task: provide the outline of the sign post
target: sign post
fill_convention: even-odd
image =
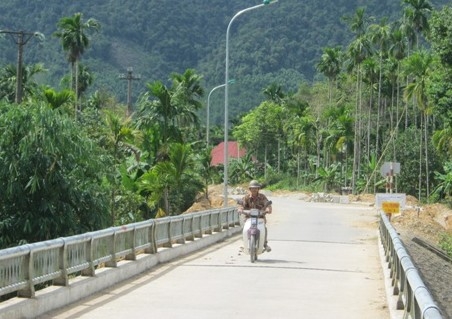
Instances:
[[[382,177],[386,178],[386,193],[393,193],[394,185],[394,179],[395,175],[400,173],[400,163],[396,162],[385,162],[382,166],[380,170]]]

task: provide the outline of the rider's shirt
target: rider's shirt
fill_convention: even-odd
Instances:
[[[265,208],[268,201],[267,197],[264,194],[258,193],[256,197],[252,197],[251,194],[247,194],[243,199],[243,208],[246,209],[251,209],[255,208],[261,210]]]

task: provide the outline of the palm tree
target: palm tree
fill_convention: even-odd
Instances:
[[[332,96],[333,86],[338,76],[341,71],[342,63],[342,52],[339,47],[333,48],[327,47],[329,48],[325,48],[320,60],[317,65],[317,70],[326,76],[328,79],[329,86],[328,89],[329,102],[332,103]]]
[[[433,144],[436,148],[438,150],[447,154],[449,157],[452,156],[452,126],[449,124],[445,124],[445,126],[442,130],[438,130],[433,133],[432,140]]]
[[[337,107],[331,108],[328,109],[325,115],[332,120],[328,128],[328,135],[324,142],[336,153],[344,154],[342,159],[341,157],[341,165],[342,169],[341,174],[343,178],[343,186],[348,186],[347,174],[348,156],[349,151],[352,147],[354,137],[353,132],[353,119],[350,113],[349,108],[342,104]]]
[[[364,35],[367,31],[368,23],[372,18],[366,18],[365,15],[365,8],[361,7],[356,10],[354,15],[352,17],[348,16],[344,17],[343,20],[349,25],[350,29],[354,34],[355,32],[356,37],[360,37]]]
[[[361,124],[362,102],[362,64],[371,51],[371,47],[368,39],[364,36],[360,36],[349,45],[348,52],[350,59],[349,70],[355,70],[356,78],[356,92],[355,123],[354,153],[352,183],[353,193],[355,190],[356,179],[359,175],[360,168],[359,166],[361,154],[361,144],[360,139],[362,122]]]
[[[204,94],[204,90],[201,84],[202,76],[198,75],[193,69],[187,69],[183,74],[173,73],[171,76],[172,80],[171,95],[171,102],[175,108],[176,114],[175,118],[173,119],[175,125],[182,129],[189,129],[199,124],[197,112],[202,106],[201,99]]]
[[[390,56],[394,58],[397,62],[396,81],[396,115],[397,123],[399,123],[399,107],[400,85],[400,70],[401,60],[406,57],[407,49],[407,41],[402,29],[399,27],[393,29],[390,36],[391,40],[390,41],[389,52]],[[407,112],[405,112],[405,122],[407,126]]]
[[[0,99],[5,98],[9,102],[14,102],[16,98],[16,76],[17,70],[16,66],[11,64],[6,66],[0,70]],[[38,87],[37,83],[33,81],[33,77],[38,74],[47,71],[41,63],[30,65],[22,65],[22,88],[24,97],[29,97],[36,93]]]
[[[282,103],[285,97],[285,95],[283,91],[281,86],[275,83],[273,83],[266,87],[263,91],[264,95],[271,101],[276,102],[274,103],[280,104]]]
[[[355,112],[355,124],[354,153],[352,181],[352,189],[354,193],[355,191],[356,177],[359,176],[360,167],[359,166],[361,153],[360,155],[361,119],[362,101],[362,62],[371,54],[371,46],[366,34],[369,22],[374,18],[370,17],[365,17],[365,8],[358,8],[355,12],[354,16],[350,18],[346,18],[346,20],[349,24],[351,31],[356,34],[355,40],[349,45],[347,54],[349,58],[349,71],[355,70],[356,74],[356,95],[357,93]]]
[[[427,34],[429,30],[429,26],[428,19],[429,14],[433,9],[431,3],[427,0],[403,0],[403,2],[409,6],[404,9],[404,16],[406,23],[411,26],[414,31],[416,35],[416,48],[419,44],[419,37],[421,33]]]
[[[114,165],[120,166],[124,152],[134,150],[134,143],[141,141],[141,132],[132,127],[130,118],[123,119],[112,112],[106,112],[106,122],[108,130],[107,137],[110,144]],[[118,186],[120,183],[115,179],[120,175],[113,171],[112,183],[113,185],[111,195],[111,221],[113,226],[116,221],[116,194],[118,190]],[[140,155],[135,152],[135,156],[137,157]]]
[[[383,62],[388,56],[388,52],[390,44],[390,40],[391,30],[390,26],[387,22],[387,19],[383,19],[379,24],[373,24],[369,27],[371,40],[377,47],[379,65],[378,76],[378,86],[377,109],[377,119],[376,144],[375,142],[376,148],[375,153],[378,157],[379,149],[378,151],[379,139],[379,130],[378,130],[380,119],[380,112],[382,105],[381,99],[382,91],[383,64]],[[367,155],[370,156],[370,154]]]
[[[90,42],[86,31],[99,31],[100,25],[98,21],[92,18],[89,19],[84,23],[82,13],[77,13],[70,17],[62,17],[57,24],[58,30],[53,35],[60,38],[63,50],[67,52],[67,59],[71,66],[71,71],[73,75],[75,72],[75,79],[70,83],[72,83],[71,88],[74,89],[74,80],[75,80],[75,116],[77,116],[79,91],[79,84],[78,80],[79,74],[78,63],[84,53]],[[70,79],[73,79],[72,75]]]
[[[56,109],[61,107],[66,104],[72,101],[74,97],[73,95],[73,91],[65,89],[60,92],[56,92],[53,88],[49,88],[45,90],[44,91],[44,97],[48,104],[52,109]]]
[[[422,145],[424,145],[426,181],[426,186],[427,198],[429,195],[429,178],[428,155],[428,121],[430,112],[428,99],[426,89],[428,76],[430,72],[430,68],[433,61],[433,56],[424,51],[420,51],[407,58],[404,65],[406,74],[413,78],[413,79],[404,90],[404,98],[407,100],[411,99],[414,100],[421,112],[421,130],[424,129],[424,135],[422,139],[422,133],[420,138],[419,179],[419,198],[421,197],[422,173]]]
[[[372,124],[374,124],[377,132],[376,139],[376,144],[378,144],[379,112],[380,108],[377,102],[377,121],[374,120],[372,112],[373,113],[375,84],[379,82],[379,67],[376,60],[372,57],[367,57],[362,63],[362,72],[363,82],[367,84],[369,89],[369,105],[367,113],[367,141],[366,150],[367,162],[370,158],[371,140],[371,134]],[[376,152],[378,151],[376,148]]]
[[[139,179],[140,189],[150,193],[151,206],[161,211],[162,209],[166,215],[175,215],[180,213],[186,200],[191,200],[190,196],[203,189],[203,185],[200,181],[198,175],[193,172],[192,168],[194,164],[193,152],[189,144],[173,143],[169,146],[168,159],[158,163],[152,169],[142,175]]]
[[[137,123],[139,128],[150,127],[157,123],[160,143],[165,144],[171,140],[176,141],[180,141],[180,134],[175,135],[176,131],[172,124],[177,112],[176,108],[172,103],[172,92],[160,81],[154,81],[156,82],[146,84],[148,91],[144,94],[143,99],[140,103],[141,105],[141,112]],[[157,99],[152,100],[152,96]]]

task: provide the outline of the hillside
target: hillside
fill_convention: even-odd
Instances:
[[[93,18],[99,21],[102,27],[100,32],[91,37],[91,47],[83,54],[82,62],[96,75],[92,90],[102,89],[118,97],[119,101],[126,102],[126,83],[117,78],[129,66],[141,75],[141,80],[134,85],[134,95],[144,92],[146,83],[158,80],[166,81],[172,72],[182,73],[186,68],[193,68],[204,76],[206,96],[211,88],[224,82],[225,36],[229,21],[240,10],[259,4],[260,0],[247,1],[231,0],[189,0],[182,2],[175,1],[141,0],[130,2],[115,0],[80,2],[67,2],[56,0],[2,0],[0,4],[1,19],[0,30],[22,30],[31,32],[40,31],[46,36],[45,42],[29,41],[24,48],[24,63],[43,62],[49,73],[39,81],[58,88],[60,78],[70,70],[58,39],[52,36],[60,18],[82,12],[85,19]],[[274,4],[248,12],[236,20],[231,28],[230,43],[230,78],[235,78],[237,84],[230,87],[232,117],[257,105],[263,99],[262,90],[273,82],[280,84],[286,92],[296,90],[302,80],[311,81],[316,78],[315,65],[319,59],[323,48],[329,46],[346,45],[353,35],[342,18],[353,14],[358,7],[366,6],[366,14],[379,21],[383,16],[393,20],[400,16],[402,4],[398,1],[305,0],[281,0]],[[15,63],[17,58],[17,45],[5,36],[0,42],[0,66],[9,63]],[[221,123],[221,110],[214,108],[212,122]],[[213,104],[221,103],[222,93],[218,92],[212,99]],[[448,1],[436,0],[432,4],[438,7]]]

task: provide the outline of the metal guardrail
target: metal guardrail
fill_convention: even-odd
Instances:
[[[206,234],[210,234],[234,227],[240,224],[239,215],[234,206],[206,211],[145,221],[78,235],[41,242],[0,250],[0,296],[16,292],[19,297],[34,298],[36,285],[44,283],[61,286],[69,286],[69,278],[77,276],[95,276],[96,271],[100,266],[111,267],[116,267],[119,259],[136,260],[137,254],[156,254],[159,248],[168,247],[201,238]]]
[[[397,232],[391,224],[386,214],[382,212],[380,220],[380,230],[381,238],[385,253],[386,261],[390,270],[390,274],[393,290],[393,294],[398,296],[397,305],[397,310],[404,310],[404,314],[403,318],[422,319],[442,319],[443,317],[440,310],[434,301],[429,291],[423,282],[416,268],[406,250]]]

